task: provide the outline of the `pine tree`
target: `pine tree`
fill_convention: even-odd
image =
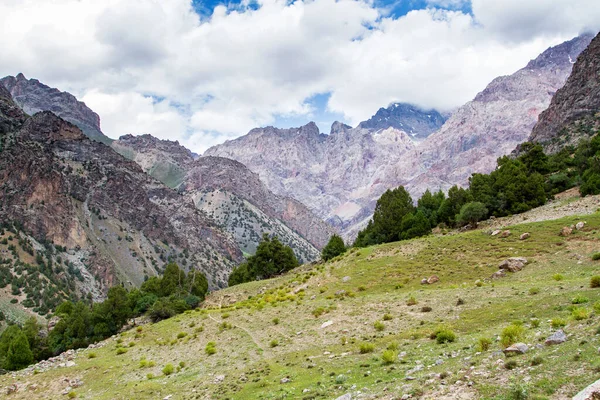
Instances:
[[[23,332],[20,329],[18,333],[10,342],[5,362],[5,369],[14,371],[24,368],[33,363],[33,354],[29,346],[27,338]]]
[[[322,253],[322,260],[327,261],[339,255],[344,253],[346,251],[346,247],[342,238],[338,234],[334,234],[330,239],[327,245],[323,248]]]

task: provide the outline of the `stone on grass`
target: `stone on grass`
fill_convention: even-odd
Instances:
[[[491,236],[495,236],[499,235],[502,231],[500,230],[494,230],[491,234]]]
[[[288,377],[284,377],[286,378],[282,378],[280,381],[281,385],[282,384],[290,383],[291,381],[292,380]]]
[[[600,398],[600,379],[590,385],[573,397],[573,400],[594,400]]]
[[[350,393],[346,393],[348,394],[345,394],[335,399],[337,400],[352,400],[352,397]]]
[[[511,231],[509,230],[505,230],[500,233],[499,237],[504,238],[506,238],[510,236],[511,235]]]
[[[431,275],[427,280],[427,284],[433,284],[439,282],[440,279],[439,278],[437,275]]]
[[[521,257],[512,257],[503,261],[499,264],[499,268],[502,270],[506,270],[510,272],[517,272],[522,270],[524,266],[528,263],[528,259]]]
[[[530,233],[528,233],[526,232],[521,235],[519,239],[521,240],[525,240],[531,237]]]
[[[560,237],[561,236],[565,237],[571,235],[573,230],[569,227],[563,227],[560,233]]]
[[[351,277],[349,276],[344,276],[342,279],[343,282],[347,282],[351,280]]]
[[[563,343],[567,341],[567,337],[563,330],[559,330],[555,332],[552,335],[546,339],[545,344],[548,345],[552,345],[559,344]]]
[[[334,322],[330,320],[325,322],[321,325],[321,329],[322,329],[326,328],[332,325],[333,323]]]
[[[576,227],[577,230],[582,230],[585,226],[586,223],[582,221],[581,221],[577,223],[575,227]]]
[[[506,276],[506,274],[504,270],[500,270],[492,274],[491,278],[493,279],[497,279],[502,278]]]
[[[504,354],[507,355],[523,354],[527,352],[529,348],[526,344],[522,343],[516,343],[505,349],[504,350]]]

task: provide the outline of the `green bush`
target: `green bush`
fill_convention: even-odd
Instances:
[[[374,324],[374,328],[378,331],[382,331],[386,328],[385,327],[384,323],[380,321],[376,321]]]
[[[279,344],[279,342],[275,339],[274,339],[270,341],[270,347],[273,348],[278,346]]]
[[[406,304],[409,306],[412,306],[417,304],[417,301],[415,297],[414,296],[410,296],[408,299]]]
[[[530,364],[533,366],[535,366],[539,365],[543,363],[543,358],[541,356],[537,356],[532,359]]]
[[[564,327],[567,324],[565,320],[561,318],[555,318],[551,320],[551,324],[552,328],[556,329]]]
[[[183,338],[187,336],[187,332],[181,332],[177,334],[177,338],[179,339]]]
[[[462,206],[459,213],[457,218],[458,222],[465,225],[469,224],[476,227],[477,223],[487,216],[488,210],[483,203],[479,202],[469,202]]]
[[[482,352],[485,351],[489,350],[489,349],[492,344],[492,340],[486,337],[480,337],[478,340],[478,347],[477,345],[478,350]]]
[[[167,363],[163,369],[162,368],[162,373],[167,376],[172,374],[174,371],[175,370],[173,365],[169,363],[168,364]]]
[[[383,317],[383,321],[389,321],[393,319],[392,315],[388,313],[385,313]]]
[[[599,288],[600,286],[600,276],[593,276],[590,280],[590,287],[593,288]],[[596,254],[600,254],[600,253],[598,253]]]
[[[571,301],[572,304],[583,304],[589,302],[589,300],[587,297],[577,294]]]
[[[342,238],[338,235],[334,234],[330,239],[327,245],[323,248],[322,253],[322,258],[324,261],[328,261],[342,254],[346,251],[346,247]]]
[[[600,260],[600,252],[597,252],[592,255],[592,260],[597,261],[595,260]]]
[[[382,355],[382,362],[387,365],[391,364],[396,362],[398,355],[396,351],[392,350],[385,350]]]
[[[117,349],[116,354],[119,355],[127,353],[127,349],[120,347],[118,348]]]
[[[533,287],[529,289],[529,293],[530,295],[534,295],[539,294],[540,290],[540,289],[536,287]]]
[[[212,355],[216,353],[216,343],[214,342],[208,342],[205,348],[205,353],[208,355]]]
[[[524,337],[525,330],[522,325],[518,325],[514,323],[504,328],[501,334],[501,343],[504,348],[508,347],[522,339],[523,335]]]
[[[589,318],[590,314],[588,310],[584,308],[579,307],[574,309],[573,308],[572,315],[573,319],[578,320],[583,320]]]
[[[375,348],[374,344],[370,343],[362,343],[359,348],[360,353],[363,354],[372,353],[375,349]]]
[[[273,318],[272,322],[274,325],[278,325],[280,323],[280,319],[278,318]]]
[[[556,281],[560,281],[564,280],[564,276],[562,274],[556,273],[558,274],[555,274],[551,277]]]
[[[518,365],[517,361],[513,360],[509,360],[504,364],[504,368],[508,370],[510,370],[514,369],[519,366]]]
[[[456,339],[456,335],[452,330],[445,328],[441,328],[437,333],[435,338],[437,343],[440,344],[454,342]]]

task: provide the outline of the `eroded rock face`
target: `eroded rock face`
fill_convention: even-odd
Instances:
[[[144,173],[138,165],[122,157],[103,144],[89,139],[77,127],[46,110],[26,119],[11,107],[12,99],[0,98],[1,118],[17,128],[2,134],[4,144],[0,160],[0,220],[19,222],[24,230],[38,240],[49,240],[85,256],[90,275],[99,277],[96,283],[104,289],[120,282],[128,286],[141,285],[145,275],[154,275],[165,263],[168,256],[174,256],[176,261],[183,265],[182,253],[192,254],[186,260],[187,268],[196,267],[205,272],[212,288],[224,286],[229,272],[235,263],[242,259],[242,254],[229,235],[223,232],[216,226],[187,199]],[[15,116],[7,118],[3,110],[14,112]]]
[[[27,79],[24,75],[20,73],[16,77],[10,76],[0,79],[0,84],[10,92],[15,103],[24,110],[27,114],[32,115],[41,111],[50,111],[77,126],[90,138],[103,143],[108,144],[112,141],[103,134],[100,128],[100,120],[99,116],[85,105],[85,103],[79,101],[72,95],[66,92],[62,92],[57,89],[49,87],[41,83],[36,79]]]
[[[583,138],[589,137],[595,130],[589,128],[598,128],[600,124],[600,34],[591,41],[588,48],[581,53],[573,67],[572,73],[563,87],[558,90],[553,98],[549,107],[540,115],[538,123],[534,127],[529,140],[543,144],[546,151],[556,152],[566,145],[576,144]]]
[[[392,128],[404,131],[412,137],[418,139],[424,139],[434,132],[440,129],[447,119],[436,110],[424,110],[418,107],[404,103],[395,103],[385,108],[380,108],[375,115],[368,120],[360,123],[358,127],[375,131]]]
[[[225,227],[232,234],[243,251],[250,253],[254,252],[264,233],[275,234],[285,244],[291,246],[302,261],[312,261],[319,258],[320,252],[334,232],[333,228],[312,213],[306,206],[291,198],[276,195],[268,189],[258,176],[242,164],[234,160],[218,157],[196,157],[188,150],[176,142],[160,140],[149,135],[133,136],[127,134],[112,144],[113,149],[125,156],[136,161],[145,171],[192,200],[197,207],[204,211],[220,225]]]

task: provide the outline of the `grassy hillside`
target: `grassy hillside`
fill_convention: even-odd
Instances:
[[[600,249],[600,212],[591,215],[512,226],[509,238],[494,236],[483,230],[436,236],[351,251],[327,264],[304,266],[280,278],[241,285],[213,293],[206,301],[206,307],[156,324],[137,327],[103,343],[99,348],[80,350],[73,356],[74,366],[54,367],[33,367],[16,374],[0,376],[0,386],[18,385],[18,390],[10,398],[43,399],[72,397],[90,399],[333,399],[349,393],[354,398],[400,399],[404,395],[432,399],[567,399],[600,377],[599,338],[597,331],[600,321],[600,288],[590,288],[590,277],[600,274],[600,261],[592,261],[592,255]],[[515,324],[523,328],[521,341],[531,346],[526,354],[505,358],[499,338],[504,328]],[[489,279],[503,259],[516,256],[530,260],[523,270],[495,280]],[[562,324],[569,340],[561,345],[544,346],[543,341]],[[441,326],[457,334],[455,342],[439,344],[429,336]],[[563,227],[585,220],[585,228],[566,237],[558,235]],[[440,282],[421,286],[421,279],[436,274]],[[478,347],[480,338],[491,340],[487,351]],[[174,366],[171,374],[162,373],[167,364]],[[528,240],[518,240],[525,231],[532,235]]]

